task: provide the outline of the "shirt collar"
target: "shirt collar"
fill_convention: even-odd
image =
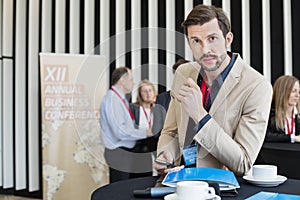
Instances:
[[[112,86],[112,87],[124,100],[126,98],[124,93],[117,88],[118,87]]]
[[[215,80],[213,81],[212,85],[218,84],[219,88],[222,85],[226,78],[233,66],[235,62],[237,57],[231,52],[227,52],[227,53],[231,58],[231,59],[228,65],[227,66]],[[202,82],[203,76],[201,75],[204,75],[204,70],[205,69],[201,68],[200,73],[198,78],[202,79],[201,80]]]

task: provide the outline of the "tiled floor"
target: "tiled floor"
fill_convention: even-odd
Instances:
[[[0,195],[0,200],[41,200],[39,199],[27,198],[23,197],[8,195]]]

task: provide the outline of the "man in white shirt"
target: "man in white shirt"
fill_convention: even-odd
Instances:
[[[143,156],[133,152],[137,140],[152,136],[151,128],[150,130],[142,129],[136,129],[135,126],[134,117],[129,107],[128,102],[125,96],[133,90],[134,84],[132,74],[130,69],[126,67],[120,67],[113,71],[111,80],[112,86],[103,99],[100,109],[100,121],[101,133],[100,133],[102,141],[105,146],[105,151],[104,155],[107,163],[109,165],[110,177],[110,182],[114,182],[130,178],[131,173],[141,173],[145,172],[143,169],[142,162],[135,162]]]

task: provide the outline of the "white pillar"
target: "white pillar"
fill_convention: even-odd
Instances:
[[[66,23],[65,25],[66,20],[65,16],[66,8],[66,1],[64,0],[56,0],[55,3],[55,52],[58,53],[64,53],[65,51],[65,39]]]
[[[284,20],[283,18],[284,24],[284,32],[283,30],[284,36],[284,73],[287,75],[293,75],[293,60],[292,55],[293,57],[292,46],[293,46],[292,39],[292,29],[291,25],[292,21],[291,16],[291,1],[289,0],[284,0],[283,3],[283,8]]]
[[[131,12],[132,10],[131,17],[131,26],[132,24],[131,31],[131,51],[132,49],[131,56],[131,67],[134,79],[137,84],[141,81],[141,0],[132,0],[131,5]],[[136,101],[137,93],[133,91],[132,96],[132,101],[134,102]]]
[[[166,0],[166,51],[166,63],[167,67],[166,72],[166,79],[167,77],[166,85],[167,91],[171,88],[173,80],[173,74],[172,67],[176,61],[176,49],[175,42],[176,44],[175,34],[176,36],[175,27],[175,1],[173,0]]]
[[[158,4],[156,0],[150,0],[152,1],[148,1],[149,5],[149,80],[156,85],[156,87],[157,89],[158,77],[158,33],[157,29],[158,25]]]
[[[26,118],[27,120],[26,113],[27,104],[26,93],[26,37],[26,1],[20,0],[16,0],[16,16],[15,49],[15,120],[14,118],[15,124],[15,181],[16,185],[15,186],[16,190],[26,189],[27,186],[26,181],[27,167],[26,162],[27,158],[26,149]]]
[[[188,42],[185,38],[185,59],[188,60],[192,61],[193,59],[193,55]],[[185,20],[187,16],[193,8],[193,0],[186,0],[184,1],[185,13],[185,18],[184,18]]]
[[[84,10],[84,53],[87,54],[94,54],[94,32],[95,22],[94,18],[95,12],[95,1],[93,0],[85,0],[84,3],[85,7],[84,5],[85,12]]]
[[[41,45],[42,52],[51,52],[52,34],[52,1],[50,0],[44,0],[42,1],[42,5],[41,20],[42,20],[41,27],[42,30]]]
[[[79,47],[80,41],[80,25],[79,27],[80,19],[80,0],[70,0],[70,19],[69,42],[69,49],[70,53],[78,54],[80,51],[80,45]]]
[[[2,40],[3,48],[3,76],[1,77],[3,86],[3,98],[2,96],[3,104],[2,103],[3,111],[3,137],[3,141],[2,145],[3,153],[2,151],[3,159],[3,189],[14,187],[13,154],[13,72],[13,62],[12,58],[13,52],[13,1],[9,0],[3,0],[3,22],[2,20],[3,27],[3,36]]]
[[[249,9],[250,5],[249,0],[243,0],[242,3],[242,50],[243,54],[242,56],[245,61],[249,64],[251,65],[250,40],[250,13]]]
[[[262,3],[262,14],[263,20],[262,18],[263,36],[263,40],[262,38],[263,44],[263,73],[266,78],[270,81],[271,81],[271,48],[270,35],[271,37],[270,30],[270,0],[263,0]]]
[[[124,66],[125,64],[125,55],[126,47],[125,49],[126,44],[125,29],[125,22],[126,12],[125,8],[126,8],[125,4],[125,0],[117,0],[116,3],[116,33],[115,37],[116,45],[115,50],[116,48],[116,58],[115,56],[116,62],[116,67]]]
[[[29,10],[28,43],[28,116],[27,114],[28,122],[28,137],[29,175],[28,173],[29,181],[29,191],[35,191],[40,189],[39,184],[40,179],[39,172],[40,168],[39,155],[39,139],[40,135],[39,128],[39,103],[40,99],[39,92],[39,64],[38,60],[39,46],[39,0],[29,0]]]

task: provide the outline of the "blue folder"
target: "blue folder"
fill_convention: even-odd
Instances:
[[[246,199],[247,200],[300,200],[300,196],[298,195],[284,194],[269,192],[262,192],[264,191],[260,192]]]
[[[176,187],[176,183],[179,181],[195,180],[199,180],[214,183],[219,183],[221,191],[222,190],[240,188],[239,184],[235,176],[231,171],[227,170],[212,168],[184,168],[178,171],[169,172],[165,177],[162,183],[162,184],[167,186]]]

